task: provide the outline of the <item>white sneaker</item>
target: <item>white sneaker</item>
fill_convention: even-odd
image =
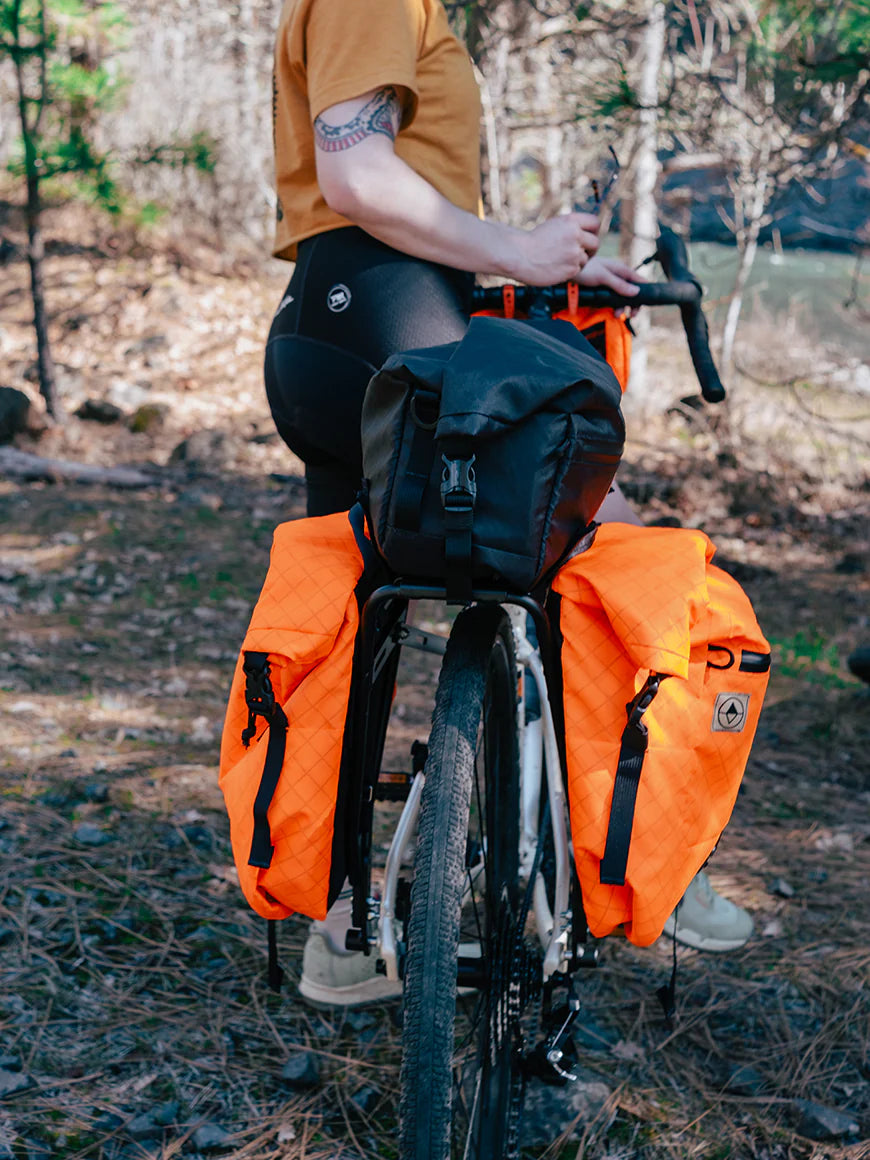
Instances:
[[[376,971],[377,955],[366,956],[361,952],[338,952],[329,938],[316,929],[312,929],[308,936],[303,953],[302,973],[298,989],[301,996],[309,1005],[320,1008],[329,1007],[354,1007],[394,1001],[402,998],[403,986],[402,981],[392,982]],[[465,958],[479,958],[481,954],[480,943],[473,942],[459,944],[459,956]],[[458,995],[472,994],[474,988],[459,987]]]
[[[373,954],[367,956],[361,952],[337,952],[328,938],[318,931],[311,930],[304,947],[302,973],[299,985],[300,996],[315,1007],[353,1007],[399,999],[402,994],[402,981],[393,982],[376,972],[377,955]]]
[[[666,921],[663,933],[668,937],[675,937],[678,942],[696,949],[717,952],[734,950],[743,946],[751,937],[754,927],[753,921],[748,912],[717,893],[713,888],[707,875],[702,871],[695,876],[673,914]]]

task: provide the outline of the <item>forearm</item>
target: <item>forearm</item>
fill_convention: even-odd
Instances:
[[[389,87],[332,107],[314,120],[318,185],[329,207],[382,241],[407,254],[471,272],[497,274],[534,285],[546,285],[577,277],[598,246],[598,220],[592,214],[558,215],[532,230],[517,229],[498,223],[483,221],[452,203],[395,153],[394,144],[402,107],[394,89]]]
[[[496,274],[508,277],[517,276],[517,267],[521,263],[524,232],[498,223],[485,221],[455,206],[392,151],[382,150],[376,158],[360,160],[346,188],[331,200],[332,207],[375,237],[396,249],[416,257],[470,272]]]

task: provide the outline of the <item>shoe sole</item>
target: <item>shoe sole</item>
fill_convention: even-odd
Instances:
[[[676,938],[677,943],[697,950],[713,952],[724,952],[736,950],[746,945],[751,936],[751,932],[745,937],[727,940],[698,934],[698,933],[677,928],[675,937],[673,930],[664,929],[662,937],[669,939]]]
[[[383,976],[375,976],[363,983],[357,983],[344,987],[332,987],[313,982],[303,975],[298,986],[298,991],[303,1000],[309,1005],[317,1009],[357,1007],[394,1002],[401,1000],[403,993],[403,985],[392,981]],[[479,959],[481,953],[479,943],[460,944],[460,956]],[[463,987],[458,989],[458,994],[462,996],[473,992],[475,988]]]
[[[331,987],[314,983],[302,977],[298,987],[299,994],[309,1005],[319,1009],[357,1007],[399,1001],[402,996],[402,985],[391,981],[383,977],[377,977],[364,984],[356,984],[346,987]]]

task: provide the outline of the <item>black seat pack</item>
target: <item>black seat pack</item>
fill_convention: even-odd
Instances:
[[[362,444],[370,523],[376,544],[391,571],[402,577],[445,582],[450,600],[468,600],[472,585],[530,591],[557,565],[587,527],[609,489],[623,450],[625,427],[620,409],[621,389],[611,369],[572,325],[556,321],[526,322],[475,316],[461,341],[393,355],[369,383],[362,412]]]

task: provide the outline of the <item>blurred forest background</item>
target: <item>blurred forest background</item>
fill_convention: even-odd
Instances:
[[[271,58],[279,5],[243,0],[0,0],[0,1009],[0,1160],[169,1160],[169,1156],[341,1160],[394,1157],[398,1050],[395,1020],[387,1010],[319,1017],[292,1000],[305,923],[284,923],[285,995],[271,996],[262,985],[263,933],[238,892],[215,770],[229,674],[264,573],[274,524],[303,514],[301,466],[275,435],[262,388],[262,345],[291,269],[268,257],[273,218],[270,104]],[[641,952],[613,939],[584,994],[590,1030],[581,1043],[582,1081],[568,1101],[552,1096],[530,1117],[530,1159],[860,1160],[870,1156],[870,735],[867,692],[846,661],[869,645],[870,242],[870,0],[481,0],[447,6],[475,61],[484,102],[480,159],[488,213],[521,226],[592,200],[619,160],[619,178],[607,202],[605,250],[641,263],[653,250],[657,217],[687,240],[729,396],[718,408],[701,405],[676,315],[652,310],[639,316],[622,486],[647,522],[704,528],[753,600],[775,656],[769,697],[734,819],[710,868],[715,885],[755,915],[756,936],[733,956],[681,953],[679,1022],[668,1032],[651,994],[669,973],[669,946]],[[394,714],[393,761],[406,761],[408,740],[427,735],[433,673],[405,672]]]
[[[604,213],[624,256],[638,264],[653,251],[657,215],[698,245],[694,261],[708,285],[723,369],[734,372],[740,318],[793,325],[813,347],[798,350],[790,337],[788,373],[867,391],[866,350],[859,345],[867,310],[861,260],[869,233],[867,60],[870,49],[870,8],[865,0],[823,5],[802,0],[756,3],[746,0],[569,4],[564,0],[480,0],[448,7],[475,60],[483,98],[482,164],[488,213],[524,226],[557,212],[592,204],[591,181],[605,182],[617,156],[621,165],[618,186]],[[246,257],[266,276],[282,277],[266,262],[274,214],[270,113],[271,54],[278,8],[246,1],[222,6],[201,0],[165,5],[130,5],[121,0],[2,0],[0,164],[5,164],[7,197],[0,261],[30,257],[39,338],[37,378],[52,413],[81,400],[52,383],[51,330],[69,326],[69,302],[41,288],[42,233],[51,241],[53,211],[75,207],[71,234],[95,232],[128,256],[141,247],[203,249],[222,271]],[[666,409],[675,393],[645,376],[647,318],[641,318],[633,405]],[[31,241],[16,236],[15,205],[24,208]],[[6,335],[3,350],[7,360],[22,352]],[[840,349],[835,367],[824,361],[830,347]],[[744,366],[766,374],[749,356]]]

